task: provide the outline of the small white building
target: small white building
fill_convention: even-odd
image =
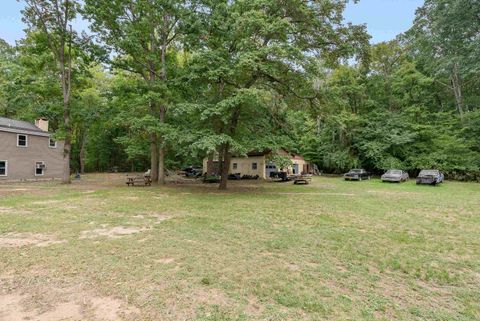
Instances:
[[[313,173],[314,167],[301,156],[282,149],[276,152],[269,150],[261,152],[253,151],[247,153],[247,156],[233,156],[230,163],[229,174],[251,175],[252,176],[258,175],[260,178],[265,179],[269,178],[271,172],[277,172],[281,171],[285,172],[289,175],[302,174],[308,174]],[[211,159],[209,165],[209,159],[205,158],[203,161],[203,172],[206,173],[218,172],[219,165],[218,162],[218,158]],[[290,160],[291,164],[285,168],[279,168],[274,160],[276,155]]]

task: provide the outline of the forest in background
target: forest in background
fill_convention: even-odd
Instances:
[[[301,154],[327,173],[341,173],[353,167],[363,167],[377,174],[388,168],[406,169],[414,174],[423,168],[439,168],[450,178],[462,180],[480,180],[480,5],[478,0],[428,0],[418,9],[413,27],[390,42],[371,44],[365,26],[345,24],[342,15],[347,0],[327,1],[272,0],[202,1],[154,0],[86,0],[82,2],[54,0],[29,0],[23,13],[27,28],[26,36],[13,47],[0,39],[0,116],[31,121],[38,117],[47,117],[57,138],[71,140],[71,171],[106,171],[114,169],[143,171],[152,167],[154,176],[162,182],[166,170],[197,164],[211,152],[219,153],[224,168],[228,168],[230,155],[256,150],[285,148]],[[80,15],[90,22],[91,34],[82,34],[68,28],[69,20]],[[61,86],[70,80],[71,87]]]

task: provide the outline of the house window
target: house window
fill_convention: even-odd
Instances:
[[[0,163],[0,176],[7,176],[8,174],[7,169],[7,165],[8,165],[6,160],[1,160]]]
[[[26,135],[18,134],[17,137],[17,146],[20,147],[28,147],[28,136]]]
[[[53,140],[55,139],[50,138],[49,141],[49,147],[52,148],[57,148],[57,141]]]
[[[252,163],[252,170],[257,170],[257,163]]]
[[[237,163],[233,163],[232,167],[234,171],[235,170],[238,168],[238,164]]]
[[[43,176],[46,168],[45,163],[42,161],[40,161],[35,163],[35,176]]]

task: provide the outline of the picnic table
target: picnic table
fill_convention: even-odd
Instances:
[[[313,175],[309,174],[306,174],[302,175],[297,175],[293,177],[294,184],[303,184],[307,185],[311,182],[312,178]]]
[[[151,176],[147,175],[138,175],[134,176],[127,176],[127,180],[126,182],[127,186],[143,185],[144,186],[151,186]]]

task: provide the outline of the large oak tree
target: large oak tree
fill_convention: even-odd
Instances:
[[[257,147],[268,145],[269,140],[272,148],[276,145],[272,128],[276,105],[287,97],[294,97],[300,99],[315,99],[316,94],[313,84],[315,71],[320,59],[325,65],[333,66],[341,59],[352,55],[369,42],[363,26],[344,25],[342,14],[347,1],[254,0],[220,1],[205,0],[200,2],[197,14],[202,24],[202,31],[192,62],[193,78],[198,79],[207,84],[203,93],[206,104],[201,112],[203,118],[210,119],[211,133],[209,151],[218,150],[220,162],[221,181],[219,189],[227,189],[227,179],[232,153],[241,154],[259,142]]]
[[[171,105],[171,99],[170,86],[175,76],[169,70],[169,59],[185,32],[185,24],[192,11],[190,2],[185,0],[85,0],[84,14],[91,22],[91,28],[107,51],[108,62],[115,68],[119,68],[140,76],[148,90],[147,97],[149,108],[148,119],[155,118],[158,126],[149,126],[151,162],[152,180],[165,184],[165,172],[166,120],[167,112]]]
[[[58,71],[63,98],[63,126],[65,131],[64,148],[64,168],[62,182],[68,184],[70,183],[70,157],[72,145],[71,142],[72,137],[71,118],[72,83],[73,59],[76,34],[72,29],[71,23],[76,18],[79,6],[77,1],[73,0],[25,0],[26,6],[23,12],[23,19],[29,27],[29,31],[33,32],[37,31],[41,32],[46,36],[48,45],[58,65]]]

